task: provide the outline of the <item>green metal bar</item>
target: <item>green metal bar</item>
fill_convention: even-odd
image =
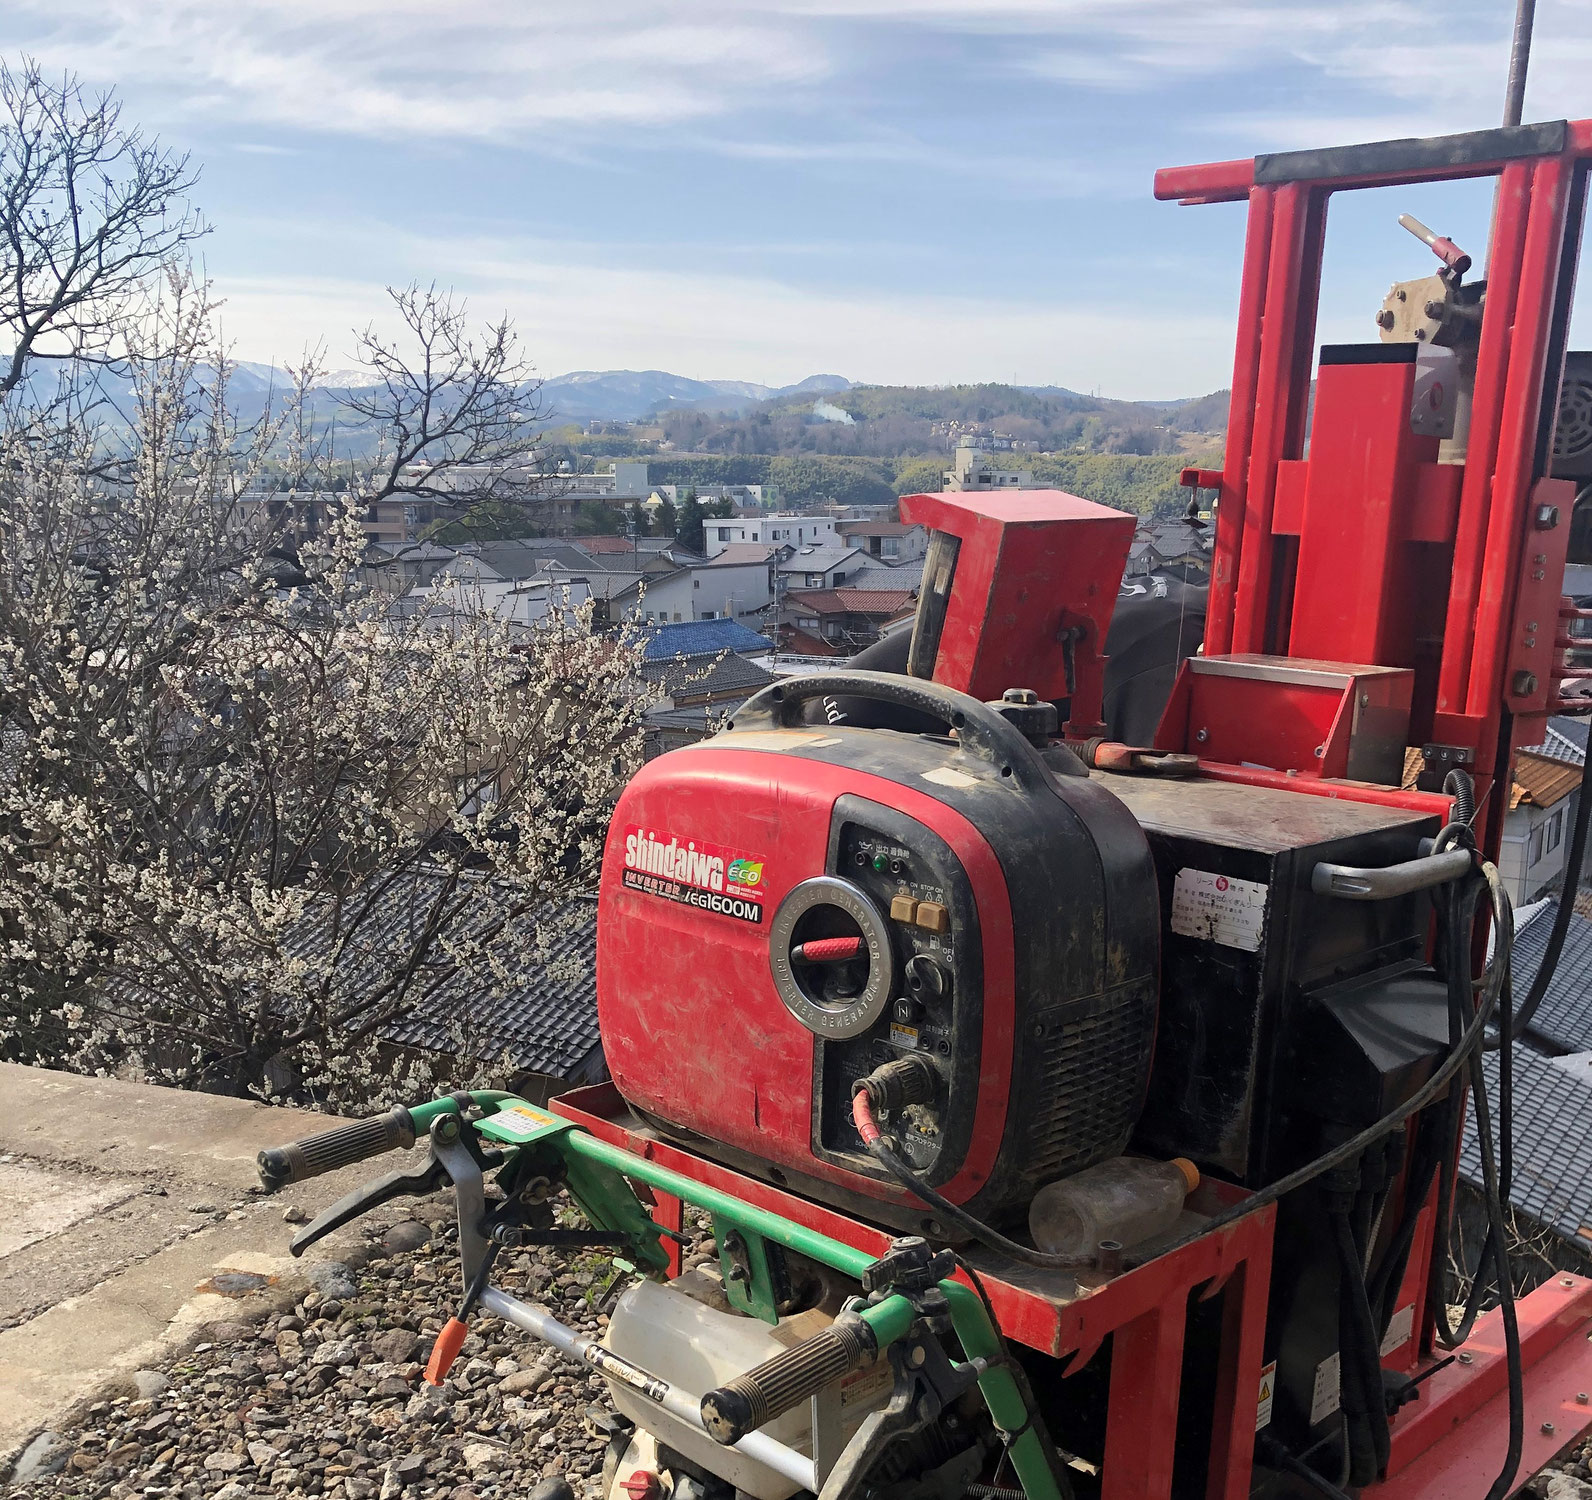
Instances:
[[[1030,1415],[1026,1401],[1008,1366],[1000,1362],[1004,1354],[998,1333],[991,1323],[981,1298],[972,1290],[959,1282],[943,1281],[939,1284],[950,1301],[953,1323],[966,1356],[990,1361],[978,1384],[995,1425],[1006,1432],[1020,1432],[1008,1451],[1028,1500],[1061,1500],[1060,1489],[1036,1431],[1029,1424]]]
[[[775,1242],[855,1277],[876,1261],[876,1256],[853,1248],[602,1141],[577,1128],[560,1137],[561,1147],[743,1225]],[[949,1301],[954,1326],[967,1358],[989,1361],[978,1385],[995,1425],[1004,1432],[1021,1434],[1010,1444],[1010,1457],[1028,1500],[1062,1500],[1060,1488],[1030,1419],[1027,1401],[1005,1362],[1001,1341],[977,1293],[961,1283],[947,1280],[939,1283]],[[905,1335],[914,1315],[911,1304],[897,1295],[859,1313],[873,1328],[881,1349]]]
[[[873,1331],[877,1348],[882,1350],[905,1336],[915,1317],[915,1310],[907,1299],[898,1295],[893,1295],[874,1305],[858,1310],[858,1316]]]
[[[858,1276],[878,1257],[843,1245],[824,1235],[625,1151],[576,1128],[561,1137],[561,1147],[714,1213],[719,1214],[777,1243],[852,1276]]]
[[[444,1115],[458,1113],[458,1105],[451,1095],[409,1107],[408,1112],[418,1134],[424,1132],[435,1118]],[[474,1102],[484,1108],[517,1097],[504,1091],[471,1091],[470,1096]]]

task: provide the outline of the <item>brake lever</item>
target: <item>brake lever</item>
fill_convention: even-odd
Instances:
[[[452,1179],[443,1163],[433,1156],[422,1170],[414,1172],[395,1171],[353,1190],[327,1208],[293,1237],[289,1247],[291,1254],[296,1257],[328,1234],[384,1203],[401,1196],[426,1196],[451,1183]]]

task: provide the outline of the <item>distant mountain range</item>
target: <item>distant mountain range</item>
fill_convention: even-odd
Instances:
[[[760,402],[786,396],[823,395],[846,390],[854,383],[837,375],[817,374],[791,385],[772,387],[753,382],[726,380],[698,380],[658,370],[622,371],[575,371],[542,381],[539,398],[547,418],[553,422],[632,421],[674,410],[700,410],[739,415]],[[274,393],[277,399],[293,385],[286,371],[265,363],[237,362],[232,383],[235,395],[251,405]],[[313,384],[335,403],[336,393],[370,387],[369,372],[353,369],[324,371]],[[311,401],[319,409],[327,397]]]
[[[738,414],[763,401],[787,396],[822,395],[850,389],[853,382],[837,375],[817,374],[791,385],[772,387],[752,382],[696,380],[661,371],[575,371],[543,381],[540,394],[545,409],[552,420],[582,422],[592,420],[631,421],[671,410],[691,409]]]

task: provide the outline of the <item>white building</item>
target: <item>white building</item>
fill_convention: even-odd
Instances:
[[[837,533],[841,540],[868,553],[870,557],[889,563],[921,561],[927,552],[927,528],[921,525],[908,525],[892,520],[844,520],[837,523]]]
[[[1034,480],[1030,470],[1002,469],[981,450],[973,447],[959,446],[955,450],[951,469],[944,473],[947,491],[959,491],[1033,487]]]
[[[705,549],[710,560],[731,545],[736,543],[785,544],[795,547],[836,542],[836,520],[823,516],[774,513],[770,514],[710,519],[704,522]]]

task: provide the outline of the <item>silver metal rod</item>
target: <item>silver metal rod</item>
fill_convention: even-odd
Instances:
[[[479,1307],[544,1341],[569,1357],[591,1367],[611,1381],[620,1381],[656,1403],[660,1408],[706,1434],[700,1415],[700,1399],[616,1356],[595,1341],[581,1335],[546,1312],[490,1285],[480,1296]],[[732,1447],[815,1495],[821,1489],[812,1460],[761,1432],[751,1432]]]
[[[1381,868],[1366,868],[1319,862],[1313,868],[1311,886],[1314,894],[1352,900],[1371,901],[1382,900],[1437,886],[1461,878],[1472,866],[1472,857],[1468,850],[1456,849]]]
[[[1535,0],[1518,0],[1516,17],[1513,30],[1503,122],[1504,126],[1515,126],[1521,124],[1534,21]]]

